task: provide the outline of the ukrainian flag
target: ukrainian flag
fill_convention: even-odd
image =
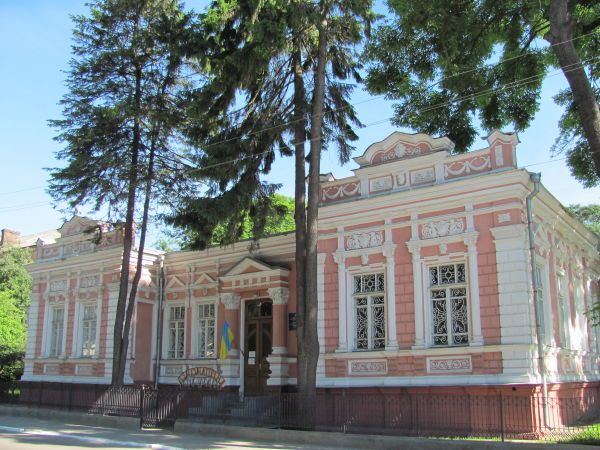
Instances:
[[[227,321],[224,321],[223,328],[220,345],[219,359],[226,359],[229,353],[233,346],[234,340],[234,335]]]

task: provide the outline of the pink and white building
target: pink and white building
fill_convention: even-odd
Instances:
[[[542,185],[537,193],[530,173],[516,165],[517,135],[493,132],[482,150],[454,156],[452,141],[420,134],[395,133],[365,149],[351,178],[336,179],[330,174],[322,176],[319,224],[318,288],[319,292],[318,330],[321,349],[318,367],[318,388],[457,390],[467,386],[480,391],[518,387],[530,394],[540,390],[545,378],[551,392],[572,388],[581,392],[600,383],[600,329],[592,327],[584,312],[597,300],[599,238],[572,217]],[[158,371],[160,383],[176,384],[178,375],[192,367],[209,367],[219,371],[230,388],[250,393],[296,384],[296,366],[294,237],[293,233],[262,239],[258,247],[242,241],[230,247],[168,253],[148,249],[144,256],[144,274],[136,302],[126,378],[128,382],[153,382]],[[106,229],[99,243],[93,243],[84,231],[98,222],[76,216],[63,225],[55,242],[38,241],[35,262],[28,267],[34,279],[24,380],[87,383],[110,383],[112,339],[122,247],[119,233]],[[225,320],[235,335],[234,347],[224,361],[216,358]],[[530,251],[529,226],[535,248],[533,265]],[[540,307],[536,320],[534,285]],[[533,221],[528,223],[528,202]]]

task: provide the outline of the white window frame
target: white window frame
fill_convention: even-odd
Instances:
[[[48,306],[47,331],[46,335],[47,341],[46,356],[49,358],[58,358],[63,356],[65,351],[66,338],[65,334],[66,334],[65,326],[66,322],[65,317],[67,310],[65,302],[58,304]],[[60,338],[53,352],[53,342],[55,339],[54,333],[55,329],[54,325],[55,311],[62,310],[62,314],[60,316],[62,319],[60,329]]]
[[[192,353],[196,359],[216,359],[218,355],[218,344],[217,340],[218,324],[218,307],[219,303],[215,297],[210,299],[202,299],[204,300],[194,302],[192,310]],[[200,342],[200,333],[201,329],[199,316],[201,308],[205,307],[207,305],[213,305],[214,309],[214,314],[213,318],[214,322],[214,330],[213,355],[207,356],[201,356]]]
[[[424,264],[424,274],[423,281],[426,287],[424,299],[426,306],[425,310],[426,314],[426,332],[427,346],[435,348],[460,347],[469,346],[472,342],[472,331],[471,306],[469,276],[469,266],[466,259],[447,259],[430,261]],[[432,290],[438,290],[445,289],[447,293],[452,288],[465,288],[467,336],[467,342],[461,343],[453,343],[451,308],[448,307],[450,297],[446,294],[446,315],[448,344],[436,344],[434,335],[433,312],[434,310],[433,305]],[[454,265],[455,267],[462,264],[464,267],[464,282],[451,284],[444,284],[432,285],[430,269],[434,268],[438,268],[442,266]]]
[[[91,303],[85,303],[80,305],[81,315],[80,327],[81,331],[80,353],[82,358],[95,358],[98,354],[98,308],[97,304]],[[91,340],[86,341],[85,337],[86,323],[91,324],[93,320],[94,325],[93,340],[93,348],[86,349],[86,344],[90,345]],[[86,319],[85,314],[89,307],[94,313],[94,319]]]
[[[542,318],[543,322],[544,340],[545,345],[552,346],[552,347],[556,346],[556,341],[554,337],[553,316],[552,305],[549,286],[550,281],[549,270],[549,266],[545,258],[538,255],[537,257],[536,270],[539,271],[539,277],[538,281],[540,284],[540,291],[542,298],[543,317]]]
[[[186,324],[188,312],[185,303],[179,303],[177,304],[169,304],[165,305],[163,328],[163,340],[164,344],[163,349],[163,358],[172,360],[181,359],[185,359],[186,351]],[[172,357],[171,346],[171,339],[170,326],[171,322],[181,322],[178,320],[171,320],[171,310],[175,308],[183,308],[184,312],[183,327],[183,346],[182,355],[177,357],[174,353]]]
[[[571,314],[570,299],[568,285],[568,278],[563,270],[557,270],[556,273],[557,310],[559,315],[559,332],[562,348],[571,349]]]
[[[352,339],[350,340],[353,350],[358,352],[379,351],[385,351],[387,342],[388,331],[387,314],[387,285],[386,272],[384,269],[365,272],[357,272],[349,273],[350,299],[351,299],[350,308],[352,319],[351,335]],[[357,313],[356,298],[367,297],[367,303],[366,307],[367,311],[368,335],[367,337],[368,341],[367,348],[358,348],[356,332],[357,330]],[[382,275],[384,286],[383,291],[354,292],[354,282],[356,277],[370,276],[371,275]],[[383,310],[384,332],[384,336],[378,339],[383,339],[383,347],[375,348],[373,338],[374,325],[373,318],[373,310],[375,306],[381,306]],[[373,297],[383,297],[383,302],[379,305],[373,305]]]

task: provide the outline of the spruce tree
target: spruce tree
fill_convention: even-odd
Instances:
[[[73,47],[67,81],[68,92],[62,100],[64,118],[50,122],[59,132],[56,140],[65,146],[56,156],[67,165],[52,170],[49,191],[56,201],[67,201],[70,207],[88,205],[96,212],[106,212],[108,220],[119,224],[123,229],[123,249],[114,333],[112,384],[118,386],[124,383],[125,367],[131,321],[140,278],[151,200],[171,197],[186,186],[180,172],[186,165],[176,150],[179,124],[184,121],[181,91],[187,78],[187,69],[182,53],[193,24],[193,16],[185,11],[177,0],[96,0],[90,4],[89,16],[74,16]],[[135,220],[141,216],[139,244],[134,248]],[[132,255],[136,265],[131,277]]]

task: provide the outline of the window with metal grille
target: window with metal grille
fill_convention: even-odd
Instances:
[[[96,353],[96,344],[97,322],[97,314],[96,305],[85,305],[83,309],[82,330],[82,357],[93,357]]]
[[[170,308],[170,312],[168,326],[169,333],[168,346],[168,358],[184,358],[185,326],[185,306],[174,306]]]
[[[198,357],[203,358],[210,358],[215,356],[215,303],[209,304],[199,304],[198,309]]]
[[[355,350],[376,350],[385,349],[385,281],[383,273],[355,275],[353,278],[353,298],[355,318]]]
[[[56,307],[51,309],[51,314],[50,333],[50,337],[49,356],[54,357],[60,356],[62,353],[63,333],[64,325],[64,308],[60,307],[61,308]]]
[[[431,305],[432,345],[440,346],[465,345],[469,343],[469,337],[467,289],[467,283],[464,263],[449,263],[429,267],[430,297]]]

